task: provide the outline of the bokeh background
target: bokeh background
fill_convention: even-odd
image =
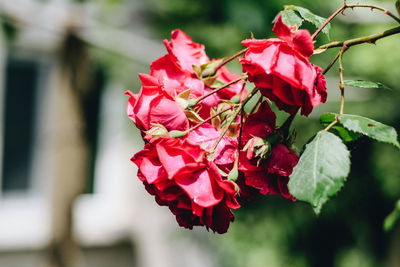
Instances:
[[[197,42],[205,44],[209,57],[226,57],[242,49],[240,41],[253,35],[257,38],[272,37],[272,20],[286,3],[303,6],[326,18],[343,3],[339,0],[255,0],[249,1],[235,0],[0,0],[0,181],[0,266],[101,267],[105,266],[178,267],[307,266],[347,267],[400,266],[400,226],[387,233],[382,230],[383,219],[393,210],[395,201],[400,198],[400,152],[393,147],[362,138],[348,145],[352,155],[351,173],[342,191],[326,204],[318,218],[309,206],[300,202],[290,202],[279,196],[261,196],[235,212],[236,220],[225,235],[217,235],[200,228],[192,231],[180,228],[167,208],[158,206],[136,177],[136,167],[128,159],[143,146],[138,132],[125,114],[127,97],[122,94],[127,88],[137,93],[140,87],[137,72],[149,73],[149,63],[166,53],[161,41],[175,28],[181,28]],[[369,117],[400,129],[400,36],[392,36],[372,45],[361,45],[350,49],[343,59],[345,79],[362,79],[382,82],[393,90],[346,89],[345,112]],[[330,40],[341,40],[379,32],[394,26],[394,22],[382,13],[359,9],[338,17],[332,25]],[[296,118],[294,124],[298,132],[297,145],[299,149],[320,128],[318,117],[322,112],[337,112],[339,104],[337,65],[327,74],[329,99],[327,103],[315,109],[310,118]],[[324,68],[337,51],[328,51],[312,57],[313,62]],[[394,0],[373,2],[395,12]],[[236,61],[228,66],[236,72],[242,71]],[[322,35],[317,40],[317,44],[328,42],[328,38]],[[306,24],[312,32],[316,29]]]

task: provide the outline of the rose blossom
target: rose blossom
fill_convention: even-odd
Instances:
[[[313,108],[326,101],[327,94],[325,78],[321,72],[321,68],[309,62],[309,58],[313,53],[314,46],[310,34],[307,30],[296,30],[295,27],[289,26],[282,22],[282,16],[279,14],[272,31],[280,38],[260,39],[249,39],[242,41],[242,44],[249,48],[241,59],[239,60],[243,68],[243,72],[247,72],[250,80],[259,88],[262,94],[274,102],[278,108],[292,114],[301,108],[301,114],[306,116],[311,112]]]
[[[207,160],[205,156],[205,151],[198,146],[184,140],[171,138],[155,138],[146,144],[143,150],[134,155],[132,161],[139,167],[138,176],[143,183],[150,194],[155,195],[158,204],[168,206],[176,218],[179,225],[191,229],[197,225],[202,225],[209,229],[219,233],[225,233],[229,226],[230,222],[234,220],[234,216],[230,209],[235,209],[240,207],[235,198],[236,195],[235,184],[228,180],[223,180],[216,166],[213,162]]]
[[[197,98],[209,92],[214,89],[205,85],[205,83],[193,69],[193,65],[198,66],[212,62],[205,53],[204,45],[192,41],[190,37],[180,30],[174,30],[171,34],[171,41],[163,40],[168,53],[160,58],[151,63],[150,71],[150,75],[157,79],[167,93],[172,97],[186,90],[190,90],[191,98]],[[246,89],[242,90],[244,85],[244,81],[239,81],[204,99],[199,106],[201,107],[199,114],[203,119],[207,119],[210,115],[210,109],[220,103],[222,98],[228,100],[241,92],[243,98],[247,93]],[[224,66],[217,71],[215,80],[219,80],[222,84],[228,83],[233,80],[237,79],[241,76],[231,72]]]
[[[298,161],[298,156],[284,145],[276,141],[268,144],[272,147],[269,153],[266,157],[261,159],[255,155],[255,146],[253,142],[257,138],[267,140],[275,133],[275,124],[276,117],[265,100],[260,106],[256,113],[250,114],[243,126],[243,141],[250,144],[246,151],[240,152],[239,169],[244,175],[244,181],[245,185],[258,189],[261,194],[280,194],[288,199],[295,200],[290,194],[287,187],[289,177]]]
[[[127,113],[129,117],[136,125],[140,130],[145,131],[150,129],[153,123],[161,124],[169,130],[186,130],[189,126],[188,120],[183,110],[173,98],[163,90],[157,80],[151,76],[146,74],[139,74],[142,84],[141,90],[137,95],[129,91],[124,92],[130,97],[127,104]]]

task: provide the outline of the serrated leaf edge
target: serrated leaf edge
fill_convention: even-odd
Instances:
[[[397,139],[397,142],[385,141],[380,140],[374,137],[364,133],[364,132],[348,128],[340,119],[341,115],[338,115],[339,122],[343,125],[343,127],[347,129],[356,133],[359,133],[372,139],[376,141],[386,143],[391,144],[400,149],[400,144]],[[363,118],[370,120],[372,122],[382,124],[388,127],[390,127],[394,130],[396,134],[396,138],[398,138],[398,135],[396,130],[392,127],[369,118],[364,117],[356,115],[347,114],[343,114],[347,116],[352,116],[356,117]]]

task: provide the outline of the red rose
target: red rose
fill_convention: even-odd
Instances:
[[[163,88],[170,96],[174,97],[178,94],[186,90],[190,89],[190,93],[199,98],[204,92],[204,84],[201,80],[196,77],[194,73],[181,69],[178,61],[174,61],[172,56],[168,54],[152,62],[150,69],[151,71],[151,76],[155,77],[163,87]]]
[[[236,195],[235,184],[228,180],[223,180],[215,164],[207,160],[205,156],[205,151],[198,146],[179,139],[167,138],[155,138],[145,145],[144,149],[135,155],[131,160],[139,167],[138,176],[143,182],[148,192],[155,196],[158,204],[168,206],[175,216],[179,224],[184,227],[191,229],[196,225],[202,225],[209,229],[219,233],[225,233],[234,217],[230,209],[235,209],[240,207],[235,198]]]
[[[242,141],[245,145],[252,137],[259,137],[265,139],[275,131],[276,125],[276,116],[266,101],[263,101],[256,113],[250,114],[246,120],[243,126]]]
[[[272,147],[270,156],[259,164],[257,159],[249,160],[245,153],[240,153],[239,169],[244,175],[244,183],[248,186],[258,189],[261,194],[280,194],[287,199],[296,200],[290,193],[287,187],[289,177],[298,161],[297,155],[282,144],[277,144]]]
[[[242,144],[247,144],[247,151],[240,152],[239,169],[244,175],[244,184],[251,187],[258,189],[261,194],[280,194],[286,198],[294,200],[288,190],[287,185],[289,177],[298,161],[297,155],[283,144],[271,142],[267,139],[276,132],[276,117],[265,100],[260,106],[257,112],[249,115],[243,126],[243,136]],[[263,145],[273,148],[261,158],[255,154],[255,150],[260,149]],[[256,144],[256,138],[261,141],[261,144]]]
[[[311,112],[313,107],[318,106],[320,102],[325,102],[327,96],[325,80],[320,68],[310,63],[309,58],[313,53],[313,42],[309,33],[307,30],[295,30],[295,28],[284,24],[280,15],[277,19],[273,28],[274,33],[281,39],[274,38],[258,40],[256,39],[249,39],[242,41],[242,44],[248,48],[244,56],[239,60],[243,68],[243,72],[247,72],[250,80],[258,87],[263,95],[275,102],[278,108],[290,113],[294,113],[301,107],[301,114],[306,116]]]
[[[209,59],[205,52],[204,45],[197,43],[193,42],[191,38],[183,32],[178,29],[171,32],[171,41],[164,40],[164,44],[169,54],[182,70],[185,70],[194,73],[193,66],[194,65],[200,66],[201,65],[209,62]]]
[[[142,87],[138,95],[128,91],[124,92],[130,97],[127,104],[127,113],[129,117],[136,125],[141,130],[150,130],[152,122],[153,123],[161,124],[169,130],[186,130],[189,126],[188,120],[183,110],[173,98],[163,90],[157,80],[151,76],[146,74],[138,74],[142,82]]]
[[[165,47],[169,53],[151,63],[151,71],[150,75],[156,78],[162,86],[163,89],[173,98],[178,94],[186,90],[190,89],[191,97],[198,98],[216,88],[207,87],[194,70],[193,65],[199,66],[211,62],[205,52],[204,45],[193,42],[190,37],[180,30],[174,30],[171,34],[171,41],[164,40]],[[207,119],[210,115],[210,109],[220,103],[222,99],[230,99],[241,92],[243,99],[247,93],[246,89],[242,90],[244,83],[242,80],[232,85],[203,100],[199,106],[201,106],[199,114],[203,119]],[[216,72],[216,79],[222,84],[228,83],[240,77],[241,76],[231,72],[224,66]]]

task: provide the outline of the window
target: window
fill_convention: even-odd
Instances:
[[[32,61],[9,59],[6,65],[4,104],[3,162],[2,167],[2,192],[21,190],[28,190],[30,183],[30,174],[32,158],[33,140],[33,135],[35,120],[35,99],[37,91],[38,72],[39,64]]]

